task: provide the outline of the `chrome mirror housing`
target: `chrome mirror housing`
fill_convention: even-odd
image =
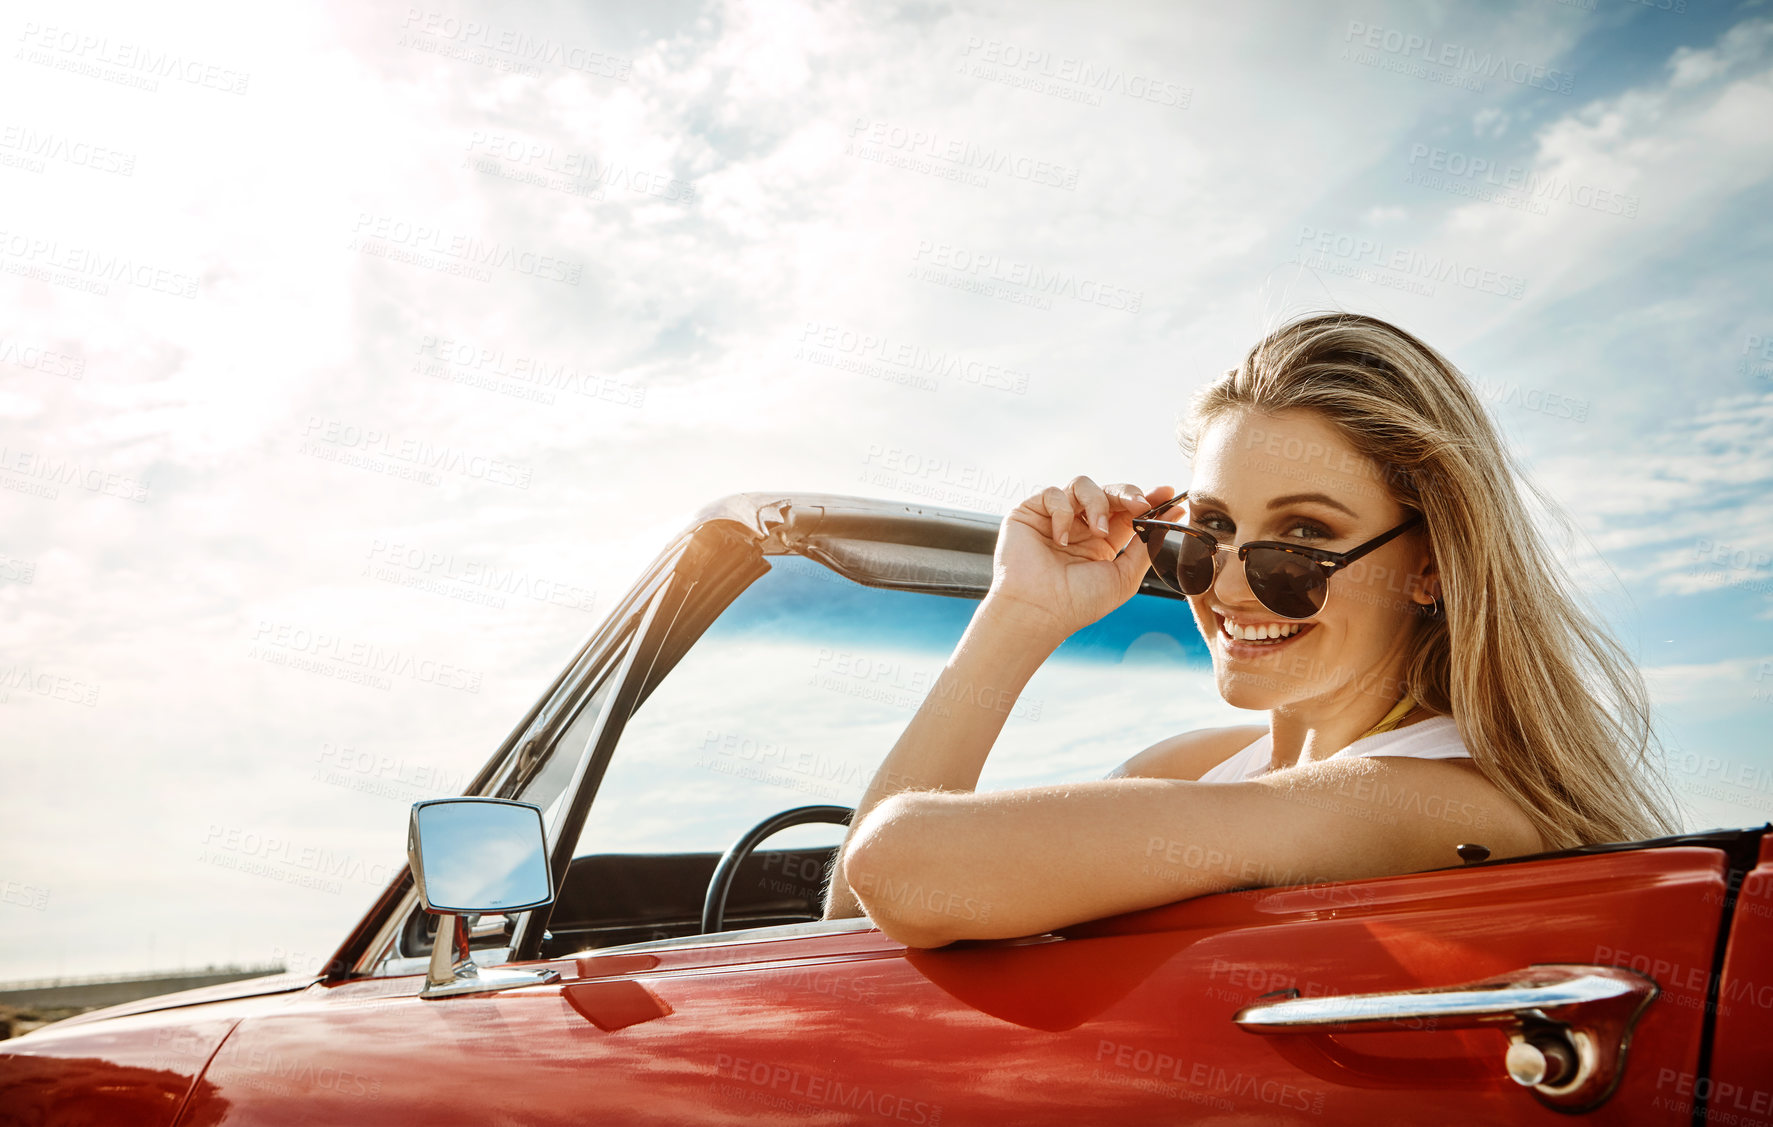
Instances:
[[[418,898],[426,911],[441,915],[422,997],[431,998],[538,984],[558,980],[558,972],[481,968],[472,961],[469,945],[470,919],[484,913],[508,913],[546,906],[554,897],[541,810],[532,804],[482,797],[459,797],[414,803],[409,824],[408,854]]]

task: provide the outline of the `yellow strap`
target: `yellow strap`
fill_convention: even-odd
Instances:
[[[1416,707],[1416,702],[1407,691],[1380,722],[1357,739],[1391,730],[1407,715]]]

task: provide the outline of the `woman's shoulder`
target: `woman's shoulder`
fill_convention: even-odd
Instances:
[[[1154,777],[1196,781],[1205,773],[1268,734],[1268,725],[1240,725],[1195,730],[1164,739],[1133,756],[1114,770],[1109,777]]]

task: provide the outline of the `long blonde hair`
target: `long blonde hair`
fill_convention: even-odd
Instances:
[[[1191,419],[1177,432],[1184,453],[1192,460],[1203,428],[1230,411],[1247,408],[1270,415],[1294,408],[1316,412],[1383,471],[1386,491],[1406,510],[1423,513],[1445,612],[1419,621],[1409,652],[1406,681],[1409,694],[1436,714],[1451,714],[1478,769],[1526,812],[1549,850],[1679,833],[1677,805],[1669,788],[1643,679],[1629,656],[1584,606],[1527,515],[1516,478],[1554,518],[1563,513],[1516,465],[1466,378],[1444,357],[1415,337],[1376,317],[1325,312],[1295,319],[1265,336],[1234,369],[1196,394]]]

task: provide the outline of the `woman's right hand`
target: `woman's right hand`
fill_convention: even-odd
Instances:
[[[1075,631],[1103,617],[1133,597],[1151,564],[1142,543],[1122,552],[1135,537],[1131,519],[1175,495],[1175,488],[1161,485],[1148,494],[1127,483],[1099,486],[1088,476],[1078,476],[1065,487],[1052,486],[1026,499],[1004,518],[995,547],[992,585],[985,599],[999,615],[1051,638],[1055,647]]]

